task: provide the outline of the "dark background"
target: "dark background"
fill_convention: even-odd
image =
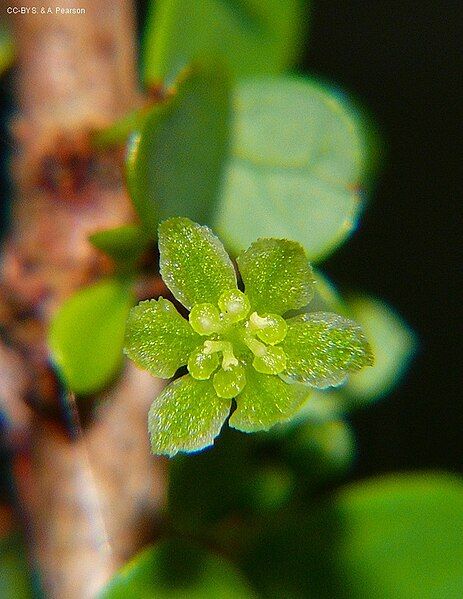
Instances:
[[[386,148],[375,192],[355,236],[324,265],[336,283],[353,286],[383,298],[397,308],[419,335],[420,351],[404,383],[386,399],[352,417],[359,441],[357,475],[415,468],[443,468],[461,471],[463,464],[463,403],[459,367],[459,343],[462,328],[458,312],[457,277],[461,270],[457,258],[460,241],[457,237],[461,200],[461,185],[457,192],[458,163],[462,152],[457,149],[457,139],[461,139],[462,105],[461,82],[463,78],[461,2],[455,1],[314,1],[308,44],[304,59],[304,70],[334,82],[357,97],[373,114]]]
[[[461,471],[463,464],[463,406],[458,367],[460,327],[458,312],[457,277],[459,273],[457,236],[461,191],[457,194],[457,140],[460,136],[462,96],[458,88],[463,72],[461,36],[463,29],[459,1],[340,1],[319,0],[313,2],[309,39],[304,57],[304,72],[319,76],[354,94],[374,116],[386,149],[375,191],[358,230],[350,241],[325,263],[326,272],[342,287],[362,290],[382,298],[394,306],[417,332],[420,340],[420,351],[404,383],[387,398],[351,417],[360,441],[355,477],[386,471],[425,468],[440,468]],[[4,158],[9,144],[4,123],[12,102],[5,91],[11,83],[11,75],[1,85],[1,150]],[[1,198],[5,198],[5,164],[2,160]],[[139,2],[139,20],[144,17],[147,2]]]

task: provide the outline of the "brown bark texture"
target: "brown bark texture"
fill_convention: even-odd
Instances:
[[[128,0],[80,0],[78,6],[87,10],[81,15],[17,15],[12,21],[18,52],[16,79],[18,112],[12,123],[13,146],[12,173],[15,195],[10,231],[3,244],[0,268],[0,409],[6,420],[4,440],[14,451],[14,470],[21,510],[30,547],[32,564],[39,570],[46,598],[83,599],[95,597],[110,576],[150,537],[165,496],[165,463],[150,456],[145,419],[150,404],[162,384],[126,363],[123,375],[104,394],[92,399],[94,407],[82,423],[74,399],[62,392],[51,368],[45,332],[59,304],[75,290],[111,272],[111,263],[86,240],[91,232],[128,223],[134,216],[122,181],[120,152],[94,151],[89,142],[89,132],[107,125],[142,102],[137,87],[133,4]],[[72,8],[77,3],[63,0],[59,6]],[[20,1],[21,6],[36,6],[35,2]]]

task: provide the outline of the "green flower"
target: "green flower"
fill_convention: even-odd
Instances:
[[[239,290],[233,265],[222,244],[209,229],[184,218],[172,218],[159,225],[160,273],[177,300],[189,310],[189,320],[183,318],[171,302],[165,299],[143,301],[133,308],[128,319],[125,352],[139,366],[162,378],[171,378],[181,366],[187,366],[188,373],[169,384],[153,402],[149,415],[149,428],[153,453],[173,455],[180,451],[197,451],[213,443],[230,411],[235,398],[236,408],[229,420],[229,425],[244,432],[264,430],[291,417],[308,398],[310,387],[323,388],[343,383],[348,373],[372,363],[372,355],[360,327],[353,322],[334,314],[319,312],[285,318],[286,313],[306,307],[313,295],[313,273],[301,246],[293,241],[274,239],[259,239],[237,258],[245,292]]]

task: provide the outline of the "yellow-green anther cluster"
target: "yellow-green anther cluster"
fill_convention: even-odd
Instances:
[[[286,369],[286,354],[277,344],[284,340],[287,330],[287,324],[281,316],[273,314],[266,314],[261,316],[255,311],[248,317],[250,310],[250,302],[246,295],[238,289],[224,291],[218,301],[218,308],[212,304],[204,303],[195,305],[190,313],[189,320],[192,327],[198,334],[209,337],[200,348],[195,349],[190,356],[187,366],[190,373],[196,380],[208,380],[214,373],[213,384],[219,397],[228,398],[234,397],[245,387],[246,379],[244,365],[237,356],[242,355],[244,347],[250,350],[253,357],[252,364],[256,371],[265,374],[279,374]]]

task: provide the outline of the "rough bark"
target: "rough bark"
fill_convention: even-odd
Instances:
[[[111,264],[86,241],[90,232],[127,223],[134,217],[122,182],[119,153],[94,152],[89,143],[89,132],[113,121],[140,103],[135,66],[135,40],[131,2],[127,0],[80,0],[79,7],[87,9],[85,15],[19,15],[12,21],[18,50],[17,81],[18,115],[11,126],[16,144],[12,167],[16,194],[11,230],[4,244],[0,273],[0,408],[7,416],[7,442],[16,447],[15,473],[33,561],[39,568],[47,598],[83,599],[93,597],[118,567],[144,543],[164,499],[165,476],[163,462],[150,457],[146,429],[147,409],[162,384],[128,365],[119,381],[95,402],[96,408],[83,428],[73,399],[62,394],[50,368],[46,342],[46,328],[58,305],[75,290],[111,271]],[[72,7],[76,3],[63,0],[59,6]],[[20,6],[37,6],[35,2],[22,1]]]

